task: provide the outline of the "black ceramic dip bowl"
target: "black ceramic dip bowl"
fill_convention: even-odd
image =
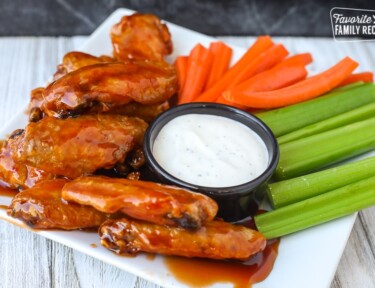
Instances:
[[[171,108],[160,115],[152,122],[145,134],[144,149],[147,161],[150,169],[161,182],[181,187],[196,192],[204,194],[214,199],[219,204],[219,211],[217,216],[227,221],[235,222],[255,214],[258,208],[259,201],[262,199],[265,193],[265,186],[272,175],[278,163],[279,157],[279,151],[277,142],[272,132],[263,122],[253,115],[239,109],[226,105],[211,103],[190,103]],[[252,180],[239,185],[227,187],[209,187],[196,185],[182,180],[174,176],[166,171],[155,158],[153,151],[155,140],[163,127],[173,119],[180,116],[188,114],[199,114],[219,116],[228,118],[241,123],[249,128],[258,135],[265,145],[268,155],[268,162],[265,170],[258,176]]]

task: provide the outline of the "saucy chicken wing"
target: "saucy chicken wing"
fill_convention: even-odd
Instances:
[[[124,115],[128,116],[133,117],[138,117],[144,120],[149,123],[150,122],[154,120],[158,115],[165,111],[170,107],[168,101],[165,101],[160,104],[146,105],[141,104],[136,102],[132,102],[128,104],[121,106],[115,108],[109,111],[107,113],[114,114]]]
[[[8,140],[12,155],[14,161],[38,168],[49,173],[60,176],[65,176],[72,179],[85,174],[90,174],[101,168],[109,169],[113,167],[116,163],[123,162],[128,153],[142,145],[144,134],[147,127],[147,123],[140,119],[117,115],[85,115],[77,118],[71,118],[64,120],[52,117],[47,117],[36,123],[29,123],[23,132],[19,135]]]
[[[111,32],[111,38],[114,51],[114,56],[117,60],[122,61],[127,59],[131,59],[159,61],[163,61],[164,56],[169,55],[172,51],[173,47],[172,46],[171,36],[166,25],[162,23],[159,18],[154,15],[137,13],[130,16],[124,16],[119,23],[113,26]]]
[[[175,69],[171,65],[164,63],[153,64],[144,62],[128,62],[124,63],[111,63],[97,64],[84,67],[67,74],[49,85],[43,92],[44,101],[43,106],[43,110],[47,115],[62,118],[77,115],[91,111],[100,112],[108,111],[116,107],[125,105],[133,101],[143,104],[149,105],[162,103],[167,100],[176,93],[178,85]]]
[[[29,121],[32,122],[36,122],[40,120],[44,117],[44,113],[42,110],[42,106],[44,101],[43,94],[44,89],[43,87],[40,87],[36,88],[31,91],[30,100],[27,113],[29,114]]]
[[[253,255],[263,250],[266,245],[266,240],[261,233],[248,228],[220,221],[214,221],[208,222],[197,231],[191,231],[176,227],[161,226],[155,224],[123,218],[115,220],[108,220],[102,224],[99,230],[102,245],[110,250],[119,254],[134,255],[141,251],[145,252],[188,257],[195,257],[217,259],[229,259],[246,260]]]
[[[169,104],[168,101],[156,104],[146,105],[141,104],[133,101],[129,103],[115,108],[106,112],[108,114],[116,114],[133,117],[137,117],[149,122],[153,121],[157,116],[169,108]],[[43,94],[44,88],[36,88],[31,92],[31,96],[28,110],[30,122],[36,122],[42,119],[45,115],[42,109],[44,99],[43,98]],[[93,113],[97,113],[94,109]]]
[[[68,180],[61,179],[57,179],[42,182],[29,189],[23,191],[19,193],[13,198],[12,202],[7,211],[8,215],[21,220],[30,226],[37,229],[59,229],[70,230],[99,227],[109,216],[89,206],[85,206],[73,203],[69,203],[61,199],[61,190]]]
[[[1,184],[12,189],[24,189],[32,187],[38,182],[54,178],[55,176],[40,169],[39,169],[20,163],[15,162],[12,157],[12,153],[7,141],[0,141],[0,180]],[[23,131],[21,130],[16,130],[14,135]],[[17,136],[10,136],[15,137]]]
[[[57,70],[54,76],[54,81],[69,73],[83,67],[95,64],[102,63],[106,63],[117,62],[114,58],[104,55],[98,57],[82,52],[73,51],[66,54],[64,56],[61,64],[57,66]]]
[[[198,193],[194,193],[184,189],[151,182],[101,177],[80,177],[69,183],[63,188],[62,195],[63,199],[85,205],[90,205],[99,210],[106,213],[114,213],[120,211],[134,218],[163,225],[180,226],[185,228],[196,229],[207,221],[211,221],[215,217],[218,208],[216,202],[207,196]]]

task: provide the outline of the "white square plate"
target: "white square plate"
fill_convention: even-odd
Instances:
[[[277,259],[273,271],[266,280],[253,286],[265,288],[306,288],[329,287],[355,220],[355,214],[311,229],[282,238]],[[152,261],[142,254],[134,258],[120,257],[99,245],[99,237],[94,233],[88,233],[77,231],[68,232],[62,231],[39,231],[38,234],[65,245],[129,272],[166,287],[189,287],[175,279],[163,262],[163,256],[158,256]],[[111,54],[112,48],[109,36],[110,27],[119,21],[123,16],[134,12],[126,9],[118,9],[92,34],[80,50],[94,55]],[[168,23],[168,27],[172,35],[174,51],[169,60],[173,60],[178,55],[187,54],[195,44],[200,43],[206,46],[215,39],[178,26]],[[15,129],[24,127],[27,123],[27,118],[23,110],[0,132],[0,139],[4,137]],[[6,215],[5,210],[0,210],[0,218],[18,225],[22,225],[22,223]],[[244,52],[242,48],[233,47],[233,61],[237,60]],[[8,205],[11,199],[6,197],[0,197],[0,205]],[[214,287],[232,287],[231,283],[217,283]],[[94,243],[98,245],[96,249],[89,245]]]

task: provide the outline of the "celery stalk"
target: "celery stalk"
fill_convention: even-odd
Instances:
[[[311,227],[340,217],[345,216],[365,208],[375,205],[375,177],[371,177],[348,185],[324,194],[269,212],[255,216],[255,222],[258,229],[267,239],[271,239],[285,235]]]
[[[363,153],[375,149],[375,117],[358,122],[328,131],[280,145],[280,159],[274,177],[279,180],[292,178],[303,175],[307,173],[335,163]]]
[[[371,83],[367,83],[362,85],[346,89],[341,88],[340,90],[331,92],[320,97],[293,105],[269,111],[256,114],[256,116],[266,123],[277,137],[306,126],[323,120],[356,108],[369,103],[375,101],[375,86]]]
[[[294,131],[284,135],[280,136],[277,140],[279,144],[283,144],[288,142],[306,137],[312,135],[326,131],[346,125],[355,122],[370,118],[375,116],[375,102],[365,105],[345,113],[340,114],[338,115],[319,122],[313,124]]]
[[[273,207],[277,209],[281,207],[295,203],[324,193],[364,179],[375,176],[375,156],[358,161],[303,176],[269,184],[267,187],[268,200],[269,199]]]
[[[353,82],[355,83],[348,84],[344,86],[339,87],[332,90],[332,92],[341,91],[348,89],[350,89],[356,87],[357,87],[364,84],[366,82],[360,81],[356,82]]]

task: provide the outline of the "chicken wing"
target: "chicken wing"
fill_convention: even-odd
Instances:
[[[90,174],[101,168],[110,168],[119,162],[123,162],[128,153],[142,145],[144,134],[147,127],[147,123],[140,119],[117,115],[86,115],[76,118],[71,118],[64,120],[52,117],[47,117],[36,123],[29,123],[24,131],[19,135],[9,140],[8,143],[12,153],[13,161],[21,163],[41,169],[49,173],[60,176],[65,176],[72,179],[85,174]]]
[[[41,108],[43,104],[44,100],[43,95],[44,88],[43,87],[40,87],[36,88],[31,91],[30,100],[27,113],[29,114],[29,121],[32,122],[36,122],[40,120],[44,117],[44,113]]]
[[[209,197],[183,189],[151,182],[101,177],[81,177],[69,183],[63,188],[62,195],[63,199],[86,205],[90,205],[103,212],[108,213],[113,213],[120,211],[134,218],[155,223],[162,225],[181,226],[186,228],[195,229],[199,228],[204,222],[210,221],[215,217],[218,208],[216,202]]]
[[[141,251],[145,252],[188,257],[195,257],[217,259],[229,259],[246,260],[253,255],[263,250],[266,245],[266,240],[262,234],[256,231],[243,226],[235,225],[221,221],[214,221],[208,222],[197,231],[191,231],[176,227],[161,226],[155,224],[123,218],[115,220],[108,220],[102,224],[99,230],[102,245],[110,250],[119,254],[134,255]]]
[[[161,23],[160,19],[154,15],[137,13],[130,16],[124,16],[119,23],[113,26],[111,30],[111,38],[114,51],[114,57],[120,61],[128,59],[145,59],[155,61],[162,61],[165,56],[170,54],[173,48],[172,45],[171,36],[166,25]]]
[[[116,107],[127,104],[132,101],[148,105],[161,103],[167,100],[176,93],[178,85],[175,69],[171,65],[164,63],[153,64],[144,62],[128,62],[124,63],[111,63],[97,64],[83,67],[68,74],[47,86],[43,93],[44,100],[43,109],[47,115],[62,118],[77,115],[89,111],[102,112],[108,111]]]
[[[18,163],[13,160],[11,150],[8,145],[7,141],[0,141],[0,182],[7,187],[14,189],[24,189],[32,187],[38,182],[54,178],[55,176],[40,169],[39,169],[20,163]],[[17,133],[21,133],[23,130],[18,130],[10,137],[16,137]]]
[[[111,114],[116,114],[128,116],[133,117],[138,117],[148,122],[152,121],[160,114],[169,108],[169,103],[166,101],[161,103],[148,105],[144,105],[136,102],[131,102],[127,104],[120,106],[106,112],[106,113]],[[42,109],[44,99],[43,98],[43,94],[44,88],[40,88],[32,89],[28,111],[29,115],[29,122],[36,122],[42,119],[45,115]],[[93,109],[93,113],[97,112]]]
[[[62,64],[58,65],[56,73],[54,75],[54,81],[69,73],[83,67],[95,64],[102,63],[106,63],[117,62],[114,58],[104,55],[98,57],[82,52],[73,51],[68,53],[64,55],[63,59]]]
[[[57,229],[72,230],[86,228],[99,227],[109,216],[91,207],[67,202],[61,199],[61,190],[68,180],[60,179],[56,179],[39,183],[32,188],[23,191],[19,193],[13,198],[12,202],[7,211],[8,215],[21,220],[30,226],[37,229]]]
[[[146,122],[150,122],[154,120],[158,115],[165,111],[169,108],[169,104],[168,101],[165,101],[160,104],[146,105],[141,104],[136,102],[132,102],[128,104],[121,106],[115,108],[109,111],[107,113],[114,114],[124,115],[128,116],[133,117],[138,117],[146,121]]]

